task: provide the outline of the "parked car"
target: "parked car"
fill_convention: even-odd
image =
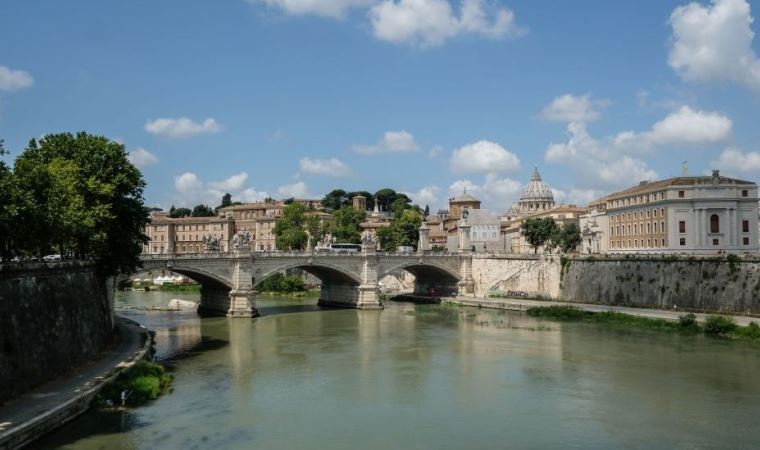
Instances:
[[[60,261],[62,260],[62,256],[59,254],[51,254],[43,257],[43,260],[46,262],[53,262]]]

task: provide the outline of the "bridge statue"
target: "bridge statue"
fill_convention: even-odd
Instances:
[[[379,293],[379,281],[386,276],[401,270],[406,270],[415,276],[415,294],[436,296],[473,295],[472,257],[469,253],[453,254],[426,253],[390,254],[371,252],[348,254],[301,252],[250,252],[251,237],[250,232],[242,231],[233,236],[232,251],[197,254],[172,254],[144,255],[141,259],[144,270],[167,270],[184,275],[196,281],[201,285],[199,313],[232,317],[255,317],[258,313],[255,300],[256,288],[262,281],[277,273],[296,268],[304,270],[321,280],[319,305],[368,309],[382,309]],[[374,237],[364,235],[363,242],[370,245],[376,242]],[[321,246],[332,240],[332,236],[327,236],[320,241]]]
[[[208,235],[203,237],[202,242],[203,246],[206,251],[216,252],[220,251],[220,246],[221,240],[218,236],[212,235]]]
[[[233,248],[237,250],[250,249],[251,242],[253,241],[253,237],[250,231],[246,230],[243,230],[238,232],[233,236],[232,240],[232,244]]]

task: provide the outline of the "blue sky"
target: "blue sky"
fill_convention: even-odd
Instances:
[[[514,201],[536,165],[561,201],[580,204],[605,193],[650,179],[680,174],[682,161],[688,160],[692,175],[718,168],[724,173],[756,180],[760,171],[760,64],[755,16],[760,10],[760,1],[606,1],[373,0],[79,1],[73,2],[16,0],[0,4],[0,134],[14,157],[31,138],[54,132],[83,130],[123,141],[148,181],[147,202],[161,206],[218,203],[221,192],[231,192],[236,200],[249,201],[264,197],[321,196],[332,188],[376,190],[385,186],[410,193],[417,202],[438,208],[466,185],[489,208],[501,212]]]

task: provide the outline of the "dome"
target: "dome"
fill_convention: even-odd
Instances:
[[[540,201],[553,202],[553,194],[549,186],[543,182],[542,182],[540,174],[537,168],[535,167],[531,180],[523,189],[520,198],[520,202]]]

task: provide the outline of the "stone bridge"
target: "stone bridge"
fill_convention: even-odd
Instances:
[[[233,317],[255,317],[257,313],[255,294],[258,284],[276,273],[289,269],[298,268],[312,274],[321,280],[320,305],[348,307],[363,309],[382,309],[377,282],[387,275],[398,270],[406,270],[415,276],[415,293],[426,294],[433,290],[438,295],[471,295],[474,290],[472,274],[472,256],[465,254],[440,254],[424,253],[392,254],[365,252],[360,254],[302,253],[268,253],[236,251],[228,253],[142,255],[141,260],[144,270],[169,270],[186,276],[201,284],[200,313]]]

